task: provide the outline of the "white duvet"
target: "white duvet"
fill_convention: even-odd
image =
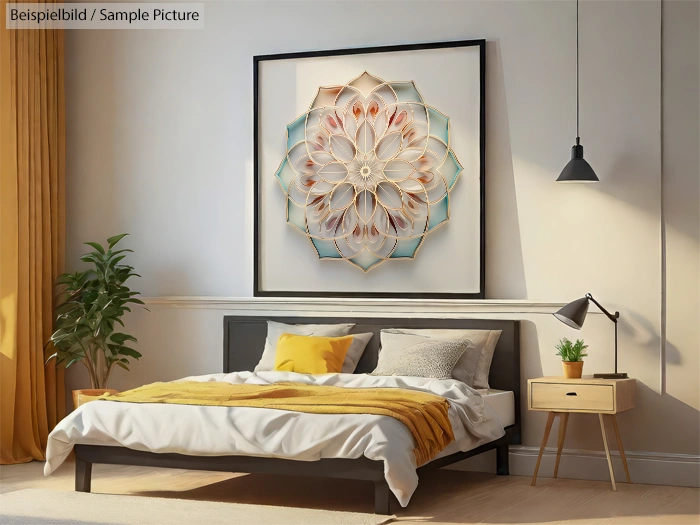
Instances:
[[[406,507],[418,483],[412,435],[406,426],[392,417],[363,414],[336,415],[310,414],[263,408],[194,406],[167,404],[142,404],[98,401],[85,404],[63,419],[49,435],[44,472],[48,476],[65,460],[75,444],[118,446],[144,451],[202,456],[240,455],[283,458],[305,461],[313,461],[324,458],[358,458],[364,456],[372,460],[383,461],[386,481],[402,506]],[[438,457],[461,451],[468,451],[505,434],[498,417],[477,392],[459,381],[408,377],[371,376],[363,374],[329,374],[312,376],[288,372],[238,372],[191,377],[181,381],[222,381],[234,384],[267,384],[285,381],[355,388],[392,387],[424,391],[444,397],[449,401],[449,417],[456,438]]]

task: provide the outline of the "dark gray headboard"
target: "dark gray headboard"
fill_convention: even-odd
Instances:
[[[408,328],[479,329],[502,330],[494,355],[489,377],[489,385],[494,389],[513,391],[515,395],[516,417],[516,424],[519,424],[520,388],[520,352],[519,321],[515,320],[406,318],[338,317],[269,317],[247,316],[224,316],[224,372],[253,370],[259,361],[262,354],[267,333],[267,320],[290,324],[321,324],[356,323],[351,333],[360,333],[373,332],[374,336],[370,341],[358,365],[356,373],[371,372],[376,366],[380,340],[379,333],[381,329],[392,328]]]

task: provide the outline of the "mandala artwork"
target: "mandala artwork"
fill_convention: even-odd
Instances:
[[[425,103],[413,81],[385,81],[366,72],[345,85],[320,87],[308,110],[287,126],[287,153],[275,174],[287,197],[287,222],[307,236],[321,260],[345,260],[366,272],[387,260],[413,259],[428,234],[449,220],[450,193],[463,169],[450,146],[450,118]]]

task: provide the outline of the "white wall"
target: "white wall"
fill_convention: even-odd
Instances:
[[[295,51],[476,38],[487,38],[487,297],[565,303],[590,291],[605,305],[620,310],[620,368],[639,380],[638,408],[619,417],[628,450],[698,455],[700,392],[698,385],[698,158],[698,19],[696,2],[673,2],[665,7],[664,146],[664,193],[667,275],[662,277],[661,152],[661,6],[659,1],[586,1],[581,4],[581,135],[586,154],[602,181],[592,186],[558,185],[553,182],[567,160],[575,135],[575,11],[574,2],[351,2],[247,2],[207,3],[204,31],[74,31],[67,34],[68,214],[68,266],[77,268],[83,240],[100,240],[118,232],[130,232],[129,245],[137,251],[130,260],[144,277],[136,288],[150,297],[185,295],[250,297],[252,286],[252,55]],[[140,338],[144,358],[131,373],[114,376],[116,388],[221,369],[221,309],[174,308],[166,305],[130,316],[127,326]],[[506,316],[527,319],[523,348],[523,375],[560,372],[553,345],[559,337],[580,335],[553,320],[537,303],[522,314],[516,304]],[[592,316],[582,334],[591,344],[587,373],[611,368],[612,326],[601,316]],[[592,418],[573,419],[567,448],[600,450],[600,436]],[[524,445],[538,445],[543,424],[540,414],[524,414]],[[664,306],[668,339],[661,337]]]
[[[665,390],[669,396],[683,401],[696,409],[700,408],[698,401],[698,373],[700,365],[700,166],[698,146],[700,142],[700,80],[699,76],[700,52],[700,3],[693,1],[674,1],[664,3],[664,107],[663,118],[664,178],[663,191],[666,265],[665,278],[666,305],[665,372]]]

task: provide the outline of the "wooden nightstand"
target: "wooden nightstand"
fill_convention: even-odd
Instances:
[[[557,453],[553,477],[557,476],[568,421],[569,413],[594,413],[598,414],[613,490],[616,490],[614,475],[603,415],[609,415],[612,420],[619,450],[628,483],[632,483],[629,474],[626,458],[615,415],[620,412],[633,408],[635,401],[636,379],[595,379],[589,375],[579,379],[570,379],[563,377],[545,377],[528,380],[528,409],[549,412],[544,434],[532,480],[532,486],[535,486],[541,459],[547,443],[555,416],[560,418]]]

